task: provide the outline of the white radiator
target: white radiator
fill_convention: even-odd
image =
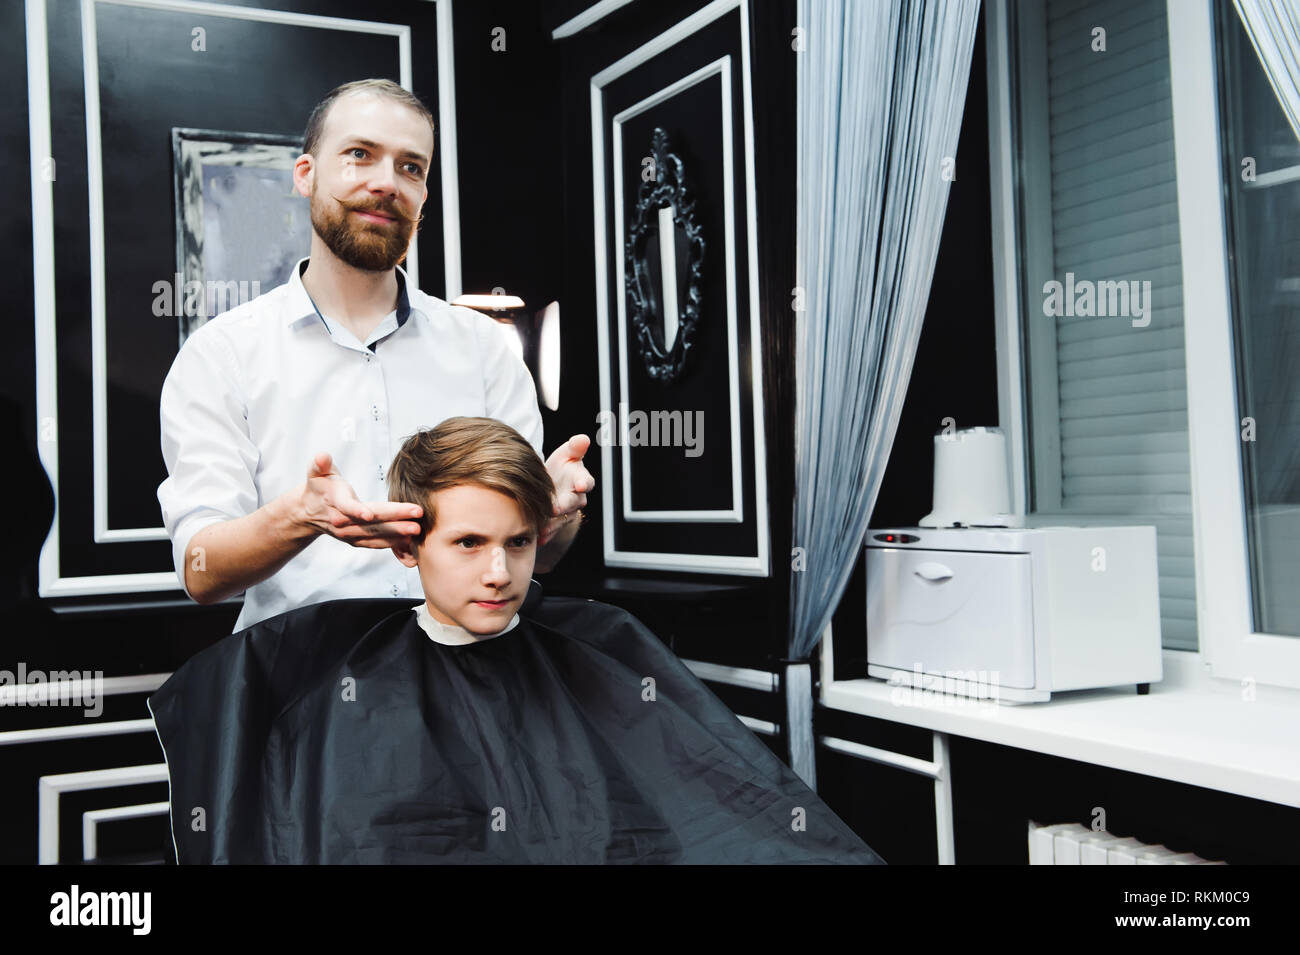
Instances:
[[[1205,864],[1222,865],[1227,863],[1207,860],[1192,853],[1177,853],[1161,845],[1149,845],[1130,837],[1119,837],[1104,831],[1094,831],[1078,823],[1065,823],[1041,826],[1031,820],[1029,824],[1029,865],[1081,865]]]

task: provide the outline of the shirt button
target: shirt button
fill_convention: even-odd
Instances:
[[[380,416],[380,412],[379,408],[377,404],[372,404],[371,408],[373,417],[377,420]]]
[[[399,596],[399,588],[397,584],[393,584],[391,589],[393,596]]]

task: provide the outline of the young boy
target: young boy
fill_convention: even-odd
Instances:
[[[420,536],[393,549],[404,565],[418,567],[426,600],[333,600],[279,615],[238,633],[192,658],[149,700],[168,763],[173,835],[179,862],[390,863],[879,863],[883,861],[851,830],[647,629],[623,610],[589,600],[546,598],[530,580],[539,530],[551,515],[551,482],[534,449],[510,427],[486,418],[453,418],[407,439],[390,468],[390,500],[417,503],[426,511]]]
[[[542,527],[551,518],[553,485],[546,468],[521,435],[508,426],[490,418],[453,418],[431,431],[420,432],[407,439],[389,469],[389,501],[422,506],[421,534],[392,548],[403,565],[418,568],[426,600],[417,610],[422,626],[436,642],[458,644],[496,637],[518,624],[516,613],[527,595]]]

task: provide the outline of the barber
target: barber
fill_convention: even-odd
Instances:
[[[207,322],[184,342],[163,385],[160,414],[162,449],[168,475],[157,491],[179,581],[191,598],[204,605],[246,593],[236,630],[299,606],[340,597],[421,597],[418,570],[402,566],[389,551],[395,541],[418,534],[421,507],[387,501],[386,468],[407,435],[456,415],[493,417],[515,427],[542,457],[542,423],[531,375],[506,340],[513,331],[469,309],[454,307],[411,286],[401,267],[421,217],[434,150],[433,116],[418,98],[389,80],[362,80],[333,89],[312,112],[294,171],[295,188],[310,201],[311,249],[284,284]],[[556,487],[555,514],[539,539],[537,571],[551,570],[571,544],[594,480],[582,462],[590,437],[576,434],[544,462]]]

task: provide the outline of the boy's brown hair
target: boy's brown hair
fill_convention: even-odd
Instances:
[[[388,473],[389,498],[390,502],[413,503],[422,507],[421,532],[415,543],[422,543],[437,519],[432,506],[432,493],[455,486],[468,485],[483,487],[503,494],[515,501],[531,530],[538,535],[553,515],[553,481],[533,447],[513,428],[497,420],[484,417],[452,417],[433,428],[418,431],[406,440],[394,459]]]

